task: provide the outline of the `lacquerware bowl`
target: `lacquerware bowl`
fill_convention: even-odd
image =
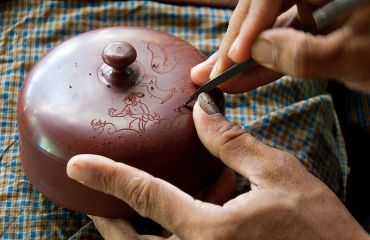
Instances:
[[[184,102],[197,88],[190,80],[190,68],[205,60],[205,56],[188,43],[172,35],[143,28],[133,27],[111,27],[88,32],[77,36],[52,49],[32,68],[24,82],[18,100],[18,114],[20,141],[20,157],[24,171],[33,185],[48,198],[67,208],[88,214],[107,217],[125,217],[138,214],[124,203],[114,197],[88,188],[68,178],[66,174],[66,164],[71,157],[78,154],[99,154],[141,169],[155,176],[166,180],[192,195],[206,187],[219,172],[222,167],[221,162],[213,157],[202,145],[197,136],[193,122],[191,109],[180,107]],[[214,91],[213,97],[222,109],[224,100],[221,91]]]

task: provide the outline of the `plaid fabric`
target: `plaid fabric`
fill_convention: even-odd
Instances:
[[[356,92],[350,91],[348,94],[348,104],[347,102],[348,107],[347,112],[351,113],[348,116],[348,118],[346,122],[348,124],[354,124],[358,125],[362,128],[370,132],[370,94],[363,94]]]
[[[1,131],[0,146],[0,236],[5,239],[84,239],[99,239],[100,235],[85,215],[59,207],[34,189],[22,171],[18,157],[18,140],[16,110],[18,92],[24,78],[32,65],[49,49],[65,40],[82,32],[103,27],[119,25],[142,26],[168,32],[182,38],[207,53],[215,51],[228,24],[232,11],[225,9],[185,6],[176,6],[147,1],[19,1],[0,2],[0,114]],[[348,173],[346,154],[343,140],[330,95],[326,91],[326,83],[311,81],[299,81],[286,77],[276,82],[245,94],[227,96],[226,113],[229,119],[240,124],[260,140],[270,145],[290,152],[298,157],[310,171],[321,179],[339,196],[343,198],[345,193],[346,178]]]
[[[301,161],[309,170],[332,188],[343,199],[347,173],[347,166],[345,148],[343,140],[330,95],[326,94],[327,83],[320,81],[308,81],[303,83],[295,80],[289,77],[284,77],[278,81],[248,93],[240,95],[227,96],[227,100],[226,113],[232,121],[237,122],[241,125],[259,140],[269,145],[289,152],[298,157]],[[341,169],[341,171],[337,171],[333,169]]]

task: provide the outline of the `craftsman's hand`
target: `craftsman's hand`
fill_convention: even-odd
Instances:
[[[149,233],[145,235],[139,235],[133,225],[130,219],[113,219],[94,216],[89,216],[93,221],[96,227],[105,239],[130,240],[134,239],[157,240],[164,239],[158,236],[148,235]],[[229,168],[225,168],[220,175],[218,179],[214,185],[209,189],[198,194],[198,197],[203,200],[209,202],[219,205],[222,205],[229,200],[235,195],[235,184],[236,179],[235,172]],[[145,222],[143,227],[143,222],[136,218],[137,223],[136,224],[138,228],[153,228],[152,224]],[[179,238],[175,235],[171,235],[171,233],[164,229],[160,235],[162,236],[172,236],[168,238],[168,239],[173,240],[178,240]],[[92,160],[99,156],[92,156]],[[148,229],[147,232],[151,232]]]
[[[192,78],[195,83],[202,85],[211,78],[213,78],[235,63],[240,63],[252,57],[266,68],[259,67],[250,72],[236,77],[220,86],[222,90],[232,93],[240,93],[268,83],[277,79],[280,73],[302,78],[335,79],[342,82],[350,88],[365,92],[370,92],[370,3],[357,9],[343,22],[341,18],[333,24],[331,32],[326,35],[314,35],[290,28],[270,28],[274,25],[287,26],[297,12],[294,8],[282,15],[280,14],[296,3],[300,21],[304,22],[311,18],[313,9],[330,1],[324,0],[240,0],[231,18],[228,28],[217,53],[201,64],[192,69]]]
[[[215,156],[219,158],[228,166],[247,178],[251,184],[251,190],[227,202],[221,206],[196,200],[169,183],[154,177],[140,170],[103,157],[91,155],[82,155],[74,157],[68,162],[67,169],[68,176],[92,188],[115,196],[121,199],[139,212],[142,216],[151,218],[173,233],[180,239],[212,240],[223,239],[271,239],[337,239],[368,239],[367,234],[353,218],[333,192],[320,181],[309,173],[295,157],[287,153],[260,143],[238,126],[227,121],[219,112],[209,95],[201,94],[194,108],[194,119],[198,134],[205,147]],[[136,236],[134,230],[129,228],[128,222],[107,220],[109,224],[98,224],[99,231],[109,240],[118,235],[122,240],[127,233],[126,239],[144,239]]]

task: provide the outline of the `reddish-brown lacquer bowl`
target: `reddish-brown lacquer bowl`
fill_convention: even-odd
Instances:
[[[23,83],[18,102],[18,113],[20,140],[20,158],[25,172],[33,185],[48,198],[69,209],[93,215],[108,217],[123,217],[137,214],[131,208],[117,198],[88,188],[68,178],[66,174],[66,164],[71,157],[77,154],[99,154],[144,170],[157,177],[167,180],[181,189],[193,195],[208,185],[221,169],[221,162],[213,157],[202,145],[197,136],[193,122],[191,109],[178,107],[198,88],[190,80],[190,68],[205,60],[205,56],[187,42],[168,34],[143,28],[129,27],[112,27],[88,32],[77,36],[52,49],[34,66]],[[224,100],[221,91],[214,91],[213,95],[222,109]]]

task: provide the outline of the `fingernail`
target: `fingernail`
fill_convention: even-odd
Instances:
[[[236,39],[231,46],[229,50],[228,55],[230,58],[234,58],[233,57],[236,53],[238,50],[237,51],[238,47],[239,43],[238,44],[238,39]]]
[[[216,77],[218,73],[219,60],[218,62],[217,60],[213,68],[212,69],[211,73],[210,74],[210,79],[212,79]]]
[[[201,108],[208,114],[212,116],[215,115],[220,115],[221,113],[219,109],[212,99],[208,93],[201,93],[198,97],[198,101]]]
[[[199,69],[200,69],[208,64],[208,60],[205,61],[200,63],[192,68],[191,71],[195,71]]]
[[[87,181],[87,176],[83,168],[79,165],[75,163],[74,163],[69,167],[67,169],[67,173],[68,177],[69,177],[83,184],[85,184]]]
[[[267,67],[271,68],[275,65],[274,64],[276,57],[277,51],[276,47],[267,40],[260,38],[253,44],[252,49],[252,56],[254,60]]]
[[[207,60],[206,60],[200,63],[192,68],[191,71],[194,72],[207,68],[207,69],[211,67],[209,66],[215,65],[217,58],[218,52],[213,53]]]

